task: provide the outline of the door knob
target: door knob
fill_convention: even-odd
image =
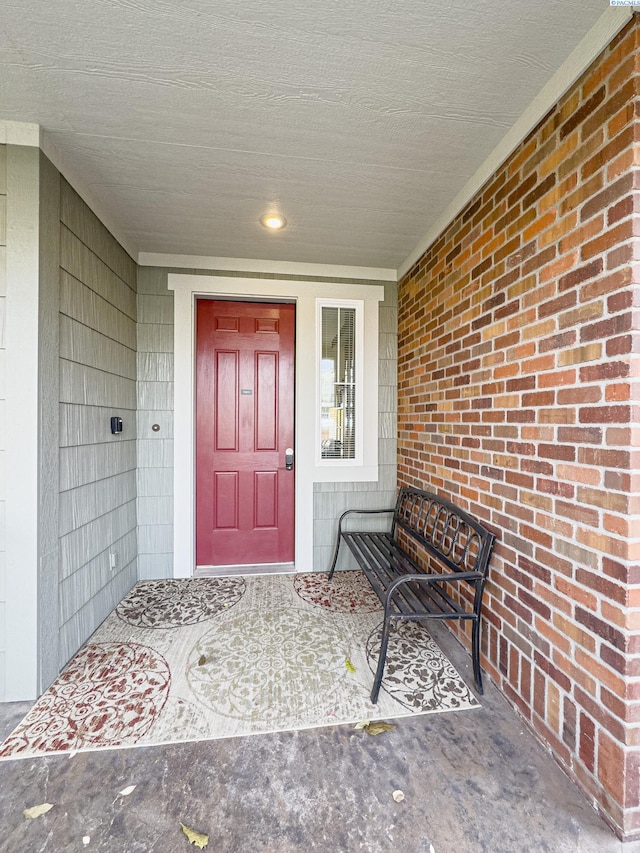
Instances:
[[[294,453],[293,448],[287,448],[285,451],[285,469],[289,471],[293,469],[293,465]]]

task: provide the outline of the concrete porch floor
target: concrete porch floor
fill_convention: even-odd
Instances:
[[[64,757],[0,761],[0,851],[108,851],[112,853],[165,853],[194,850],[180,829],[180,822],[208,835],[211,853],[258,853],[382,851],[457,853],[481,851],[488,853],[575,853],[639,853],[640,842],[622,844],[523,724],[487,679],[481,709],[399,719],[397,729],[374,737],[345,726],[168,746],[103,751]],[[462,675],[472,684],[469,657],[443,629],[432,633]],[[4,738],[28,710],[29,703],[0,704],[0,737]],[[47,815],[25,822],[23,809],[45,802],[55,805]],[[402,789],[406,799],[396,804],[391,794]],[[132,784],[137,788],[127,797],[117,793]]]

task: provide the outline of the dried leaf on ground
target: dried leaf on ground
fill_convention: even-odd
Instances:
[[[345,665],[347,669],[350,673],[354,673],[356,672],[356,668],[348,657],[346,658],[345,659]]]
[[[208,844],[209,836],[198,832],[180,823],[180,826],[183,832],[191,844],[194,845],[200,849],[204,849]]]
[[[120,796],[128,796],[135,790],[136,786],[137,785],[131,785],[118,792]]]
[[[48,803],[44,803],[25,809],[23,812],[25,819],[28,820],[34,819],[45,814],[53,808],[53,804]]]
[[[207,660],[206,656],[203,653],[198,660],[198,666],[202,666],[202,665],[206,664]]]
[[[394,801],[398,803],[404,801],[405,797],[404,793],[400,790],[395,790],[392,795]]]
[[[374,736],[394,729],[397,727],[395,724],[391,724],[384,721],[374,721],[365,726],[364,725],[364,730],[370,735]]]
[[[363,720],[359,722],[354,726],[354,730],[360,730],[364,729],[370,725],[370,721],[368,720]]]

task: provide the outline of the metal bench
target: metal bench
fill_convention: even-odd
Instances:
[[[467,513],[442,497],[417,488],[401,488],[394,510],[348,510],[340,516],[336,545],[329,575],[330,580],[335,572],[341,541],[346,543],[384,607],[384,621],[377,670],[371,695],[371,703],[377,703],[386,658],[391,620],[466,620],[472,622],[472,659],[475,684],[479,692],[483,693],[480,660],[480,635],[482,600],[490,557],[495,537]],[[344,529],[346,519],[354,514],[371,516],[392,514],[391,529],[387,532]]]

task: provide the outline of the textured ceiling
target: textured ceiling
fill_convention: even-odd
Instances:
[[[130,251],[172,253],[398,268],[501,139],[603,13],[605,0],[451,0],[327,0],[320,6],[296,0],[6,0],[0,23],[0,119],[38,123],[109,223],[114,223]],[[261,213],[277,207],[290,221],[286,231],[270,235],[257,223]]]

